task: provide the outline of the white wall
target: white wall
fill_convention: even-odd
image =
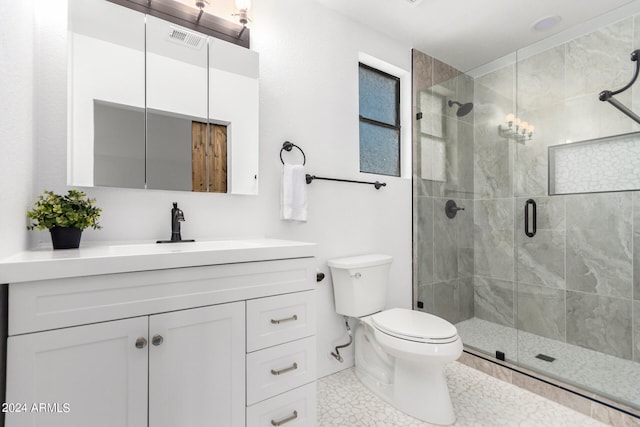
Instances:
[[[361,51],[406,70],[411,70],[410,47],[393,41],[373,31],[340,16],[310,0],[265,0],[254,3],[254,22],[252,28],[252,48],[260,53],[260,99],[261,197],[269,231],[275,235],[298,240],[314,241],[319,244],[318,267],[327,274],[327,279],[319,284],[317,293],[318,333],[318,364],[320,376],[342,368],[338,362],[326,356],[333,346],[344,343],[346,336],[342,317],[335,315],[330,275],[325,261],[330,258],[368,252],[390,253],[393,257],[388,302],[390,306],[411,307],[411,180],[359,173],[358,104],[358,59]],[[323,181],[315,181],[308,186],[310,211],[307,225],[285,223],[278,220],[279,150],[286,139],[303,148],[307,158],[306,168],[309,173],[322,176],[387,182],[388,186],[377,191],[371,186]],[[292,162],[299,159],[292,151],[282,156]],[[345,352],[348,366],[352,363],[352,348]],[[411,100],[405,98],[406,104],[410,108]],[[405,140],[408,151],[411,144]]]
[[[360,53],[371,55],[405,70],[410,71],[410,48],[340,16],[310,0],[260,0],[253,11],[252,48],[260,53],[260,196],[240,196],[126,189],[88,188],[88,192],[104,210],[101,222],[103,231],[85,230],[83,241],[153,240],[166,237],[170,227],[168,219],[172,201],[178,202],[186,215],[181,232],[184,238],[208,239],[241,236],[262,236],[315,242],[319,245],[317,261],[319,269],[328,275],[319,285],[317,294],[319,377],[352,365],[352,350],[345,352],[347,360],[343,365],[326,357],[332,347],[345,341],[343,319],[334,312],[330,275],[326,264],[326,259],[368,252],[388,253],[395,258],[391,271],[388,306],[411,307],[411,183],[409,179],[360,174],[358,149],[358,58]],[[54,13],[40,35],[38,55],[43,55],[37,81],[38,138],[35,148],[41,154],[35,177],[37,194],[44,188],[66,191],[66,17]],[[379,190],[363,185],[315,181],[309,187],[309,216],[306,224],[284,222],[279,219],[280,149],[286,139],[304,148],[307,158],[307,172],[321,176],[387,181],[387,187]],[[7,206],[13,216],[23,216],[23,204]],[[47,232],[33,233],[33,243],[48,242]],[[293,152],[284,154],[293,162],[297,159]],[[48,3],[64,4],[64,0],[49,0]],[[9,164],[10,173],[20,172]],[[23,240],[25,231],[14,237]],[[404,102],[410,108],[410,99]]]
[[[33,170],[33,139],[34,135],[33,122],[34,113],[33,84],[34,69],[33,42],[34,22],[32,2],[16,2],[2,1],[0,5],[0,27],[4,29],[0,34],[0,128],[0,209],[0,259],[27,248],[26,218],[25,213],[32,202]]]

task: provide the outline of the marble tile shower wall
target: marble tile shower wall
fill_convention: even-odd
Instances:
[[[626,192],[557,196],[547,197],[547,146],[637,131],[639,127],[611,106],[598,100],[598,92],[607,89],[618,89],[630,80],[633,65],[628,55],[640,46],[640,16],[628,18],[478,78],[474,82],[474,225],[473,239],[474,267],[474,315],[480,318],[623,358],[640,362],[640,192]],[[537,126],[532,140],[524,145],[498,137],[497,127],[509,112]],[[524,234],[524,203],[529,198],[536,200],[538,211],[538,233],[531,239]],[[616,98],[640,112],[640,83]]]
[[[435,58],[414,50],[413,55],[413,114],[422,113],[422,119],[416,119],[413,129],[414,219],[414,290],[414,308],[419,300],[424,304],[424,311],[433,313],[455,323],[473,317],[474,232],[473,221],[474,212],[473,141],[473,113],[463,117],[456,117],[457,108],[448,106],[448,100],[464,103],[473,101],[473,79]],[[456,201],[457,205],[464,208],[453,220],[445,216],[445,203],[450,199]],[[423,179],[423,167],[430,167],[444,172],[436,179]],[[421,159],[433,161],[435,165],[423,165]],[[437,147],[444,147],[440,153]]]

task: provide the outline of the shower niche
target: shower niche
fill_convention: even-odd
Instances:
[[[636,190],[640,189],[640,132],[630,133],[565,144],[550,146],[548,150],[549,172],[549,195],[625,191]]]

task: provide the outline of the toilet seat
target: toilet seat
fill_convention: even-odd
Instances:
[[[407,309],[395,308],[377,313],[371,316],[372,325],[379,331],[400,339],[424,343],[443,344],[458,340],[457,330],[454,325],[443,319],[427,313]]]

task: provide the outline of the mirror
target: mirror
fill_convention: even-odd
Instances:
[[[258,194],[258,54],[249,50],[181,27],[166,21],[102,0],[69,0],[69,184],[80,186],[97,186],[246,194]]]
[[[209,122],[217,128],[218,136],[222,132],[221,125],[226,126],[227,154],[230,166],[230,173],[228,173],[229,184],[235,194],[257,194],[258,188],[258,119],[258,54],[248,51],[226,42],[211,37],[209,59]],[[256,153],[252,157],[246,153]]]
[[[207,97],[208,65],[207,37],[151,16],[147,16],[146,30],[147,36],[146,68],[147,100],[147,188],[154,189],[208,191],[207,186],[192,186],[192,179],[199,179],[198,174],[205,173],[199,167],[206,156]],[[205,132],[196,131],[192,136],[192,124],[200,123],[204,126]],[[203,158],[202,162],[195,155],[200,154]],[[203,137],[200,142],[193,139]],[[192,167],[192,156],[195,162]]]
[[[145,116],[145,15],[101,0],[69,0],[69,140],[68,183],[82,187],[98,185],[137,188],[145,188]],[[94,134],[97,141],[94,145]]]

